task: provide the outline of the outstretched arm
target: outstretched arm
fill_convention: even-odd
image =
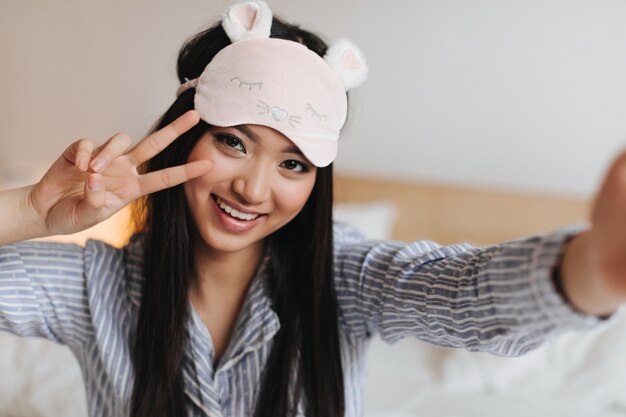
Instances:
[[[538,236],[532,236],[483,248],[474,248],[468,245],[451,245],[443,247],[428,241],[417,241],[408,244],[388,241],[365,241],[363,237],[346,229],[337,227],[335,238],[335,280],[343,328],[357,340],[378,332],[385,341],[392,343],[401,338],[411,336],[442,346],[461,347],[504,355],[519,355],[568,330],[589,328],[600,323],[626,301],[626,152],[611,167],[595,202],[591,229],[585,231],[569,228]],[[556,291],[560,282],[562,292]]]
[[[363,339],[377,333],[389,344],[406,337],[414,337],[439,346],[460,347],[473,351],[484,351],[499,355],[517,356],[536,348],[559,334],[576,329],[586,329],[603,321],[599,318],[577,312],[556,292],[552,280],[553,271],[562,258],[564,245],[578,229],[564,229],[480,248],[465,244],[441,246],[431,241],[417,241],[409,243],[386,241],[366,241],[347,226],[336,226],[335,284],[341,311],[340,319],[346,333],[357,339]]]

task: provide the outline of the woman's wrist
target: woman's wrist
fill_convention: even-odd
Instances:
[[[586,231],[577,235],[567,244],[562,263],[557,269],[559,276],[555,278],[560,280],[560,288],[565,299],[571,304],[573,308],[583,313],[604,316],[611,315],[625,300],[610,289],[601,275],[597,257],[593,251],[591,231]]]
[[[37,212],[32,202],[32,197],[31,193],[35,186],[33,185],[23,187],[14,189],[0,191],[0,224],[0,245],[36,238],[48,236],[49,234],[45,220],[40,213]]]

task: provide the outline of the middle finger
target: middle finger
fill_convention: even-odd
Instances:
[[[95,172],[102,172],[107,166],[113,160],[124,153],[132,143],[132,139],[127,135],[123,133],[117,133],[102,146],[97,149],[97,153],[90,163],[90,168]]]

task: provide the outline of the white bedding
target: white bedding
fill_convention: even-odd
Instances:
[[[30,338],[19,338],[8,334],[0,333],[0,417],[87,417],[86,403],[82,378],[76,359],[68,348],[46,340]]]
[[[519,358],[502,358],[487,354],[431,347],[417,340],[403,340],[391,347],[379,339],[373,340],[368,359],[369,368],[365,391],[365,417],[389,416],[436,417],[514,417],[518,416],[549,417],[609,417],[626,416],[626,363],[622,352],[626,351],[626,315],[622,314],[609,327],[589,333],[573,333]]]

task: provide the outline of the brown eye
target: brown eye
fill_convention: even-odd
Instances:
[[[288,160],[281,163],[280,166],[291,171],[296,172],[306,172],[309,170],[308,166],[307,166],[299,161],[295,160]]]
[[[234,150],[241,152],[245,154],[246,152],[245,146],[244,146],[242,141],[238,138],[232,135],[226,134],[216,134],[215,137],[217,141]]]

